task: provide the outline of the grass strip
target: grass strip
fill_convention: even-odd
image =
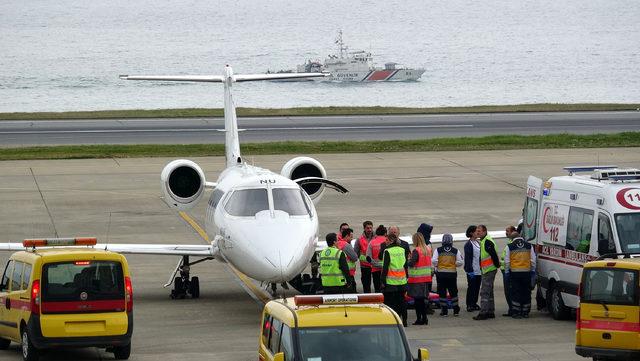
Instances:
[[[411,108],[403,107],[336,107],[308,107],[273,109],[251,108],[237,108],[237,116],[250,117],[275,116],[315,116],[338,115],[365,115],[420,114],[478,113],[523,112],[558,112],[581,111],[624,111],[640,109],[640,104],[602,104],[594,103],[572,104],[557,104],[548,103],[544,104],[495,105],[460,107]],[[88,119],[139,118],[173,118],[196,117],[223,117],[223,109],[188,108],[184,109],[123,110],[85,111],[61,112],[24,112],[0,113],[0,120],[35,120]]]
[[[640,132],[622,132],[624,133],[584,135],[564,134],[523,136],[519,135],[502,135],[478,137],[444,138],[393,141],[305,142],[248,143],[240,146],[244,155],[339,153],[411,152],[525,149],[585,148],[640,147]],[[10,148],[0,148],[0,160],[67,159],[104,158],[176,157],[224,156],[224,144],[156,145],[84,145]]]

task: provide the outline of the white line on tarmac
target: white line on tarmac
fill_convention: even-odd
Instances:
[[[316,127],[277,127],[255,128],[243,128],[242,131],[277,131],[300,130],[360,130],[383,129],[399,129],[422,128],[471,128],[475,126],[471,124],[460,124],[456,125],[430,125],[384,126],[338,126]],[[59,134],[68,133],[72,134],[85,133],[91,134],[108,133],[152,133],[175,132],[192,132],[215,131],[224,131],[224,128],[202,128],[196,129],[182,128],[176,129],[133,129],[129,130],[125,129],[86,130],[58,130],[36,131],[0,131],[0,134]]]

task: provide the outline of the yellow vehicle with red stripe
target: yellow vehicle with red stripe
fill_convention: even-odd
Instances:
[[[7,349],[11,342],[21,343],[24,361],[37,360],[43,350],[58,347],[102,347],[113,353],[117,359],[129,359],[133,326],[133,291],[127,262],[124,256],[108,251],[93,248],[97,240],[92,238],[24,240],[25,251],[14,252],[5,267],[0,284],[0,349]]]
[[[270,301],[265,305],[262,316],[262,323],[259,344],[258,357],[260,361],[310,361],[314,360],[331,361],[395,361],[413,361],[400,317],[391,309],[383,304],[383,294],[345,294],[343,295],[301,296]],[[424,361],[429,359],[428,349],[419,349],[417,360]]]
[[[580,288],[580,304],[577,312],[576,329],[576,353],[585,357],[591,357],[595,360],[640,360],[640,258],[616,258],[620,255],[631,257],[629,253],[604,256],[595,261],[588,262],[584,266]]]

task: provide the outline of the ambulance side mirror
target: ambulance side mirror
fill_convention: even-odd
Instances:
[[[419,348],[418,351],[418,356],[416,360],[417,361],[429,361],[430,355],[428,349],[424,348]]]
[[[273,361],[284,361],[285,359],[284,354],[283,352],[279,352],[274,355]]]

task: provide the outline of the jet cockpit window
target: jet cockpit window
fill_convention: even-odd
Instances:
[[[272,190],[274,206],[274,210],[280,210],[286,212],[291,216],[308,216],[310,212],[304,200],[300,189],[290,188],[273,188]]]
[[[259,189],[247,189],[234,191],[228,201],[226,202],[225,209],[230,215],[244,217],[254,217],[259,211],[269,210],[269,205],[267,189],[261,188]]]

